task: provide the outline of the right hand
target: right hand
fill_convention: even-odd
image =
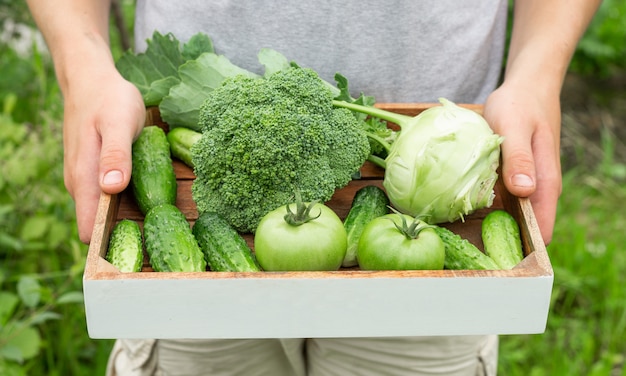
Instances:
[[[132,169],[132,144],[143,128],[146,114],[144,103],[140,93],[134,85],[123,78],[113,67],[96,71],[88,69],[77,73],[83,77],[74,77],[64,92],[64,178],[66,188],[75,201],[77,221],[80,240],[86,243],[90,242],[101,191],[114,195],[125,189],[129,183]]]
[[[483,115],[495,132],[505,138],[502,147],[502,178],[508,191],[517,197],[529,197],[545,245],[551,243],[555,221],[557,205],[562,188],[559,148],[561,119],[560,113],[559,90],[551,91],[540,90],[538,85],[521,85],[505,81],[502,85],[489,96],[485,104]]]

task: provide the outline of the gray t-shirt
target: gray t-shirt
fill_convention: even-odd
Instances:
[[[263,47],[275,49],[300,65],[315,69],[323,79],[333,82],[337,71],[347,77],[353,96],[362,92],[376,97],[377,102],[435,102],[439,96],[460,103],[482,103],[495,88],[500,77],[505,40],[507,0],[475,0],[467,1],[447,0],[431,1],[399,0],[289,1],[259,0],[251,2],[221,0],[205,1],[138,0],[135,27],[136,46],[139,51],[145,49],[145,41],[156,30],[162,33],[172,32],[182,42],[201,30],[209,35],[214,43],[217,53],[225,55],[235,64],[256,72],[261,72],[262,68],[257,59],[257,52]]]

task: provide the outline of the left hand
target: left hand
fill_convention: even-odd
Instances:
[[[532,85],[509,84],[505,83],[492,93],[485,103],[483,115],[494,131],[504,137],[502,148],[502,176],[505,186],[511,194],[520,197],[529,197],[545,244],[549,244],[552,238],[556,214],[557,202],[562,190],[562,184],[560,160],[560,137],[561,115],[559,93],[541,93]]]

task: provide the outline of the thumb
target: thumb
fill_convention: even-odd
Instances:
[[[102,141],[99,169],[100,182],[100,186],[103,192],[110,194],[115,194],[124,190],[129,185],[132,169],[132,145],[134,138],[133,132],[120,132],[119,127],[109,127],[105,130],[103,129],[101,133]]]
[[[535,163],[532,151],[530,148],[531,143],[522,141],[513,135],[509,135],[502,144],[502,177],[508,191],[512,194],[519,197],[527,197],[533,194],[536,189],[536,176]]]
[[[496,133],[504,137],[501,147],[501,176],[505,186],[510,193],[518,197],[529,197],[535,192],[537,185],[535,160],[533,150],[533,129],[525,125],[527,120],[521,116],[507,116],[509,111],[503,114],[498,104],[493,106],[485,107],[485,118],[494,131]]]

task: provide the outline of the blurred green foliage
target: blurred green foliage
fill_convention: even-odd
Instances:
[[[0,0],[0,28],[3,24],[9,20],[14,21],[18,23],[22,23],[33,24],[31,16],[30,18],[29,10],[25,1],[5,0]]]
[[[587,31],[578,45],[570,67],[571,71],[588,76],[605,78],[615,73],[626,69],[626,1],[620,0],[604,0],[593,19]]]
[[[16,94],[6,94],[0,118],[0,229],[0,360],[0,375],[48,374],[52,368],[62,374],[77,374],[82,362],[78,353],[96,348],[98,344],[88,340],[86,336],[81,280],[86,254],[86,246],[79,241],[76,229],[73,202],[63,184],[63,155],[60,122],[42,117],[44,123],[37,125],[15,121],[11,116],[18,103]]]

